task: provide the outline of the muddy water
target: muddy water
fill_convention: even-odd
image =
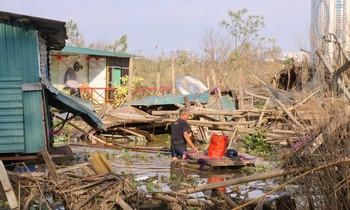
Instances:
[[[156,190],[163,191],[175,191],[181,189],[176,186],[172,186],[168,184],[162,184],[162,180],[170,180],[181,181],[182,184],[187,183],[187,186],[182,187],[190,187],[194,184],[205,184],[210,182],[225,181],[223,180],[246,176],[249,172],[243,169],[227,169],[227,168],[211,170],[200,170],[198,165],[191,165],[183,163],[179,163],[175,164],[171,162],[169,153],[165,152],[152,151],[144,152],[136,152],[124,149],[120,150],[105,149],[85,147],[72,147],[73,151],[78,154],[84,154],[88,155],[97,150],[104,154],[110,161],[112,167],[117,174],[121,174],[132,175],[135,181],[144,183],[139,187],[147,192],[147,182],[153,182],[155,186],[160,187]],[[240,186],[241,193],[246,193],[251,198],[257,197],[262,194],[265,190],[274,186],[274,182],[252,182],[248,184]],[[127,144],[135,146],[160,147],[164,146],[167,147],[168,141],[162,142],[130,142]],[[224,189],[227,192],[234,191],[228,187]]]

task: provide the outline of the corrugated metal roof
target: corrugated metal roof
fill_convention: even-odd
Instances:
[[[152,96],[138,100],[130,102],[131,103],[126,103],[126,105],[141,106],[160,105],[168,105],[181,104],[185,104],[184,97],[183,95],[179,95],[175,96],[171,95],[165,95],[163,96]],[[191,94],[187,95],[190,101],[194,99],[198,99],[200,103],[204,104],[208,102],[210,96],[208,92],[203,94]]]
[[[70,46],[66,46],[60,51],[53,51],[53,54],[60,53],[67,53],[80,54],[97,56],[114,57],[126,57],[124,58],[133,57],[138,57],[137,55],[127,54],[114,52],[97,50],[93,49],[77,47]]]
[[[47,41],[47,44],[50,49],[61,50],[65,45],[65,39],[67,39],[65,24],[65,22],[47,19],[36,17],[31,16],[0,11],[0,22],[4,22],[13,25],[19,25],[25,26],[22,28],[29,28],[38,30],[43,38]]]
[[[98,128],[105,129],[105,127],[102,121],[94,111],[94,107],[92,103],[90,101],[73,96],[65,94],[65,93],[59,91],[55,88],[48,82],[44,82],[45,85],[48,91],[46,91],[48,94],[48,101],[49,105],[58,109],[62,111],[69,112],[76,115],[81,116],[84,121],[94,128]]]

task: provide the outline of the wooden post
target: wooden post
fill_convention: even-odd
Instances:
[[[242,109],[244,104],[244,97],[243,86],[243,82],[242,67],[239,67],[238,74],[238,88],[239,92],[238,97],[238,105],[240,109]]]
[[[155,95],[158,95],[159,97],[160,93],[160,74],[158,71],[156,74],[156,90]]]
[[[216,75],[214,69],[210,69],[212,77],[213,82],[213,86],[214,88],[217,87]]]
[[[2,161],[0,159],[0,181],[2,185],[6,196],[9,203],[10,208],[13,209],[18,208],[19,206],[17,199],[15,194],[8,176],[4,165]]]
[[[127,102],[130,102],[132,99],[132,91],[133,75],[133,58],[130,58],[129,63],[129,69],[128,84],[128,93],[126,99]]]
[[[174,62],[174,58],[172,58],[171,71],[172,69],[172,95],[175,95],[175,75]]]

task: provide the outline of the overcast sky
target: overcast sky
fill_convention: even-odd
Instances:
[[[278,45],[285,51],[297,51],[301,48],[309,49],[308,39],[309,35],[311,5],[309,0],[175,0],[171,1],[163,0],[66,0],[53,1],[46,0],[0,0],[0,10],[4,11],[51,19],[65,21],[72,20],[77,23],[87,42],[102,41],[111,42],[118,39],[125,33],[128,37],[128,52],[147,56],[161,52],[167,53],[181,49],[193,50],[200,53],[201,49],[200,42],[205,31],[209,29],[220,30],[219,23],[223,20],[228,20],[228,11],[230,10],[234,12],[243,8],[247,8],[250,15],[262,15],[265,19],[265,27],[261,32],[262,36],[276,39]]]

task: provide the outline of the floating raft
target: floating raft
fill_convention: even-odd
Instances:
[[[187,154],[190,162],[196,162],[201,165],[204,165],[212,167],[235,167],[254,166],[255,159],[246,159],[242,157],[233,158],[225,157],[218,157],[220,158],[214,157],[209,157],[204,154],[204,152],[188,152]]]

